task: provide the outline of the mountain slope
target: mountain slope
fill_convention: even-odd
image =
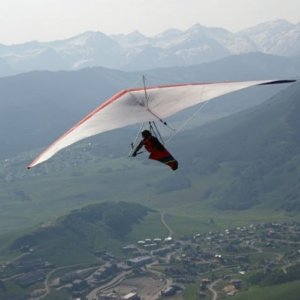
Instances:
[[[299,48],[300,34],[300,23],[294,25],[284,20],[279,19],[272,22],[268,22],[260,24],[252,28],[244,30],[239,33],[242,36],[246,36],[252,40],[256,45],[257,50],[265,53],[277,55],[292,56],[299,55],[300,47]]]
[[[198,135],[197,143],[189,153],[190,159],[185,159],[185,165],[189,165],[188,170],[201,173],[200,178],[214,174],[223,174],[224,181],[220,184],[216,183],[213,189],[209,187],[201,194],[208,200],[212,200],[216,207],[223,209],[244,209],[263,204],[267,207],[296,211],[300,211],[300,186],[299,182],[300,144],[300,103],[299,99],[300,91],[300,86],[298,82],[287,90],[286,93],[277,95],[267,103],[245,112],[206,126],[197,132],[190,132],[189,137]]]
[[[133,225],[139,223],[150,210],[142,205],[123,202],[103,202],[103,203],[91,205],[72,212],[57,220],[53,225],[42,227],[38,229],[30,234],[17,239],[11,246],[11,250],[17,250],[25,248],[34,248],[35,250],[31,257],[41,257],[56,264],[75,264],[81,262],[95,260],[97,251],[109,249],[113,251],[116,245],[119,247],[126,234],[130,233]]]

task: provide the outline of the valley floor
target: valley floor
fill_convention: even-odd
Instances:
[[[99,257],[99,263],[92,266],[73,265],[59,268],[55,268],[50,265],[37,270],[17,271],[21,263],[35,264],[28,260],[30,253],[25,254],[16,260],[11,262],[15,267],[15,271],[5,277],[5,271],[2,271],[1,281],[4,285],[21,287],[24,294],[30,292],[29,299],[34,300],[66,299],[67,295],[77,298],[92,300],[111,299],[136,299],[153,300],[167,296],[171,299],[197,299],[198,295],[202,299],[221,300],[233,295],[239,299],[248,299],[246,294],[250,291],[255,294],[255,287],[262,287],[257,289],[257,293],[264,291],[265,295],[264,299],[268,299],[267,287],[292,282],[300,278],[300,225],[294,222],[290,223],[264,223],[205,233],[196,233],[190,237],[175,238],[176,234],[165,219],[165,215],[161,213],[161,221],[168,231],[168,238],[144,239],[123,247],[124,257],[118,258],[108,253],[102,253]],[[268,283],[259,278],[260,274],[264,274],[263,278],[269,278]],[[278,282],[278,273],[282,278]]]

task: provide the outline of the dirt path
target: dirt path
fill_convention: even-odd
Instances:
[[[99,292],[107,290],[112,288],[116,286],[125,279],[128,275],[132,273],[132,270],[128,270],[130,271],[126,271],[122,272],[118,275],[112,279],[112,280],[101,286],[96,288],[89,293],[86,297],[89,300],[97,299],[97,295]]]
[[[165,216],[163,212],[160,213],[161,221],[161,222],[167,230],[168,232],[168,236],[171,237],[173,236],[174,232],[171,227],[167,224],[165,220]]]
[[[72,267],[81,266],[81,264],[74,264],[76,265],[65,266],[56,268],[50,271],[47,275],[44,281],[44,288],[45,292],[44,294],[37,297],[33,297],[29,299],[36,300],[40,300],[44,298],[51,292],[51,288],[49,283],[52,275],[59,270],[61,270]],[[83,270],[95,269],[98,267],[90,267]]]
[[[213,283],[208,286],[208,289],[211,291],[212,295],[212,300],[217,300],[218,298],[218,294],[216,290],[214,290],[214,286],[221,280],[219,279],[213,282]]]

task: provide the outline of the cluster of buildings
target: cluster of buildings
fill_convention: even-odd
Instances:
[[[243,278],[244,274],[252,269],[250,256],[254,254],[263,256],[265,251],[277,253],[286,251],[289,255],[275,255],[273,261],[264,259],[260,267],[264,268],[283,265],[282,258],[289,259],[283,263],[292,265],[294,261],[300,261],[300,225],[285,223],[262,223],[260,224],[234,228],[216,232],[198,233],[189,238],[175,241],[171,237],[164,239],[159,238],[139,240],[136,244],[124,245],[123,250],[125,259],[121,260],[104,251],[97,253],[100,264],[92,270],[78,270],[62,274],[50,288],[65,288],[73,298],[85,299],[85,295],[93,289],[106,283],[131,270],[143,269],[147,270],[150,264],[161,264],[163,276],[170,278],[172,283],[161,291],[161,297],[171,296],[182,289],[182,284],[194,282],[199,282],[199,295],[207,296],[209,286],[218,278],[224,284],[220,292],[224,295],[231,296],[235,294],[246,285]],[[34,284],[45,280],[48,273],[55,267],[42,259],[30,259],[30,254],[14,262],[13,266],[19,274],[14,280],[16,284],[23,288],[27,288]],[[97,300],[139,300],[138,291],[133,291],[125,295],[120,295],[115,291],[97,293]],[[224,270],[223,275],[217,278],[213,275],[216,270]],[[237,274],[231,277],[227,274]],[[283,245],[288,246],[283,249]]]
[[[137,245],[133,244],[127,245],[123,247],[123,251],[127,253],[137,255],[141,255],[148,254],[155,255],[155,253],[166,253],[172,251],[176,245],[174,242],[172,237],[168,237],[164,239],[159,238],[155,238],[153,239],[147,238],[143,240],[139,240],[136,244]]]

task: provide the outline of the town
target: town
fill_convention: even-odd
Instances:
[[[262,223],[228,229],[218,232],[196,233],[192,236],[177,238],[170,236],[163,238],[158,237],[153,239],[147,238],[137,241],[133,244],[125,245],[122,249],[123,257],[118,257],[105,251],[100,251],[96,253],[99,263],[95,265],[83,267],[74,266],[58,268],[50,262],[44,261],[40,258],[31,258],[34,249],[23,249],[23,254],[17,259],[1,267],[0,294],[6,283],[13,282],[20,287],[30,291],[29,295],[4,298],[6,300],[41,300],[54,291],[66,293],[68,299],[103,300],[140,299],[147,300],[168,297],[168,299],[184,299],[185,292],[192,286],[199,299],[224,299],[239,293],[247,289],[249,285],[258,283],[256,274],[270,274],[280,272],[284,275],[300,273],[300,224],[293,222],[291,223]],[[286,276],[288,281],[296,278]]]

